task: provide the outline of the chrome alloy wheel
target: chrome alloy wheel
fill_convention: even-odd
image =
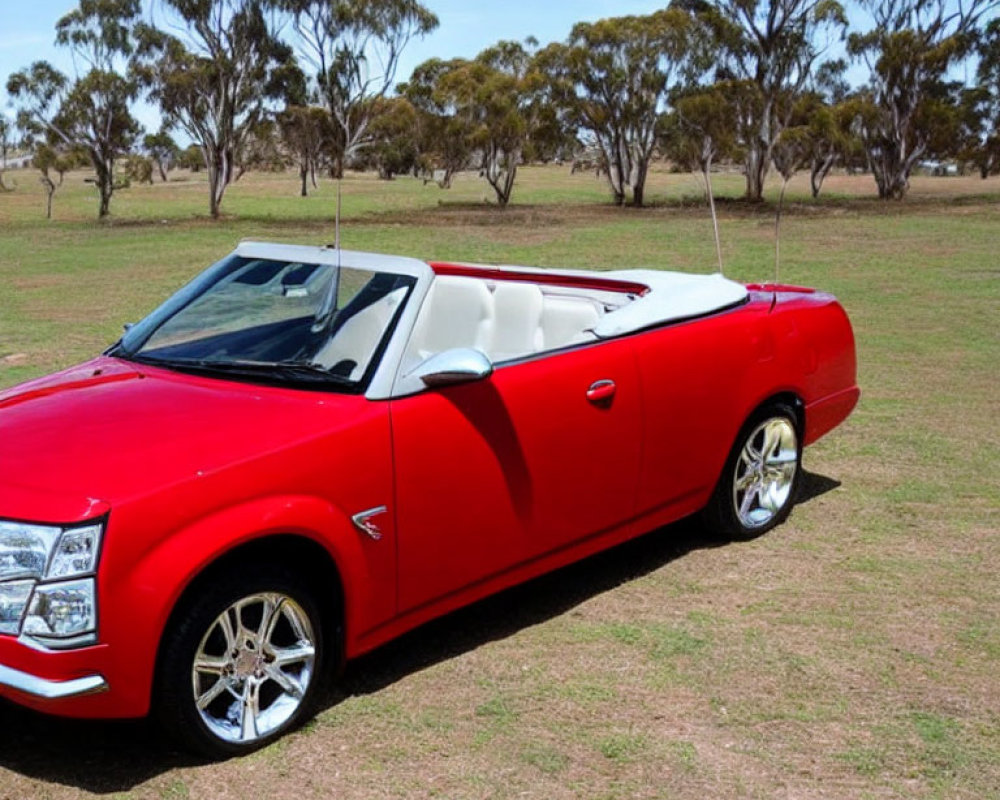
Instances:
[[[191,674],[195,705],[202,720],[213,734],[228,742],[250,743],[275,731],[290,719],[302,703],[312,680],[316,659],[316,639],[310,619],[302,607],[289,596],[274,591],[249,595],[232,604],[210,625],[196,651]]]
[[[784,417],[772,417],[756,427],[747,439],[736,461],[732,492],[734,508],[740,523],[747,528],[754,529],[767,525],[788,504],[797,469],[798,445],[796,430],[791,420]]]

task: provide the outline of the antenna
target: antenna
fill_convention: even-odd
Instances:
[[[783,181],[779,197],[776,214],[775,227],[775,256],[774,279],[773,283],[776,287],[779,282],[780,254],[780,226],[784,199],[789,179],[783,175]]]
[[[724,276],[723,262],[722,255],[718,221],[714,200],[714,194],[711,181],[711,158],[710,154],[705,163],[704,173],[706,181],[706,188],[708,196],[713,225],[718,264],[719,274]]]
[[[334,246],[338,255],[338,270],[340,266],[340,252],[341,248],[340,237],[340,229],[342,198],[342,174],[338,176],[337,183],[335,226],[335,239]]]

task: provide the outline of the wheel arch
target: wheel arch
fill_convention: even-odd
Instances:
[[[344,588],[340,569],[330,552],[316,540],[300,533],[270,533],[238,544],[225,551],[192,576],[175,600],[159,633],[151,691],[155,692],[160,676],[164,643],[168,640],[171,631],[188,607],[209,584],[220,576],[248,564],[273,564],[292,568],[312,586],[313,596],[323,617],[324,640],[336,647],[331,653],[333,660],[327,665],[338,671],[344,662],[345,601]],[[317,591],[324,587],[330,587],[328,592]]]
[[[768,395],[749,410],[741,424],[741,430],[754,415],[767,406],[775,404],[789,405],[795,412],[796,431],[801,442],[804,438],[806,427],[806,407],[804,399],[798,391],[790,389],[779,390]]]
[[[346,514],[326,500],[311,496],[282,495],[260,498],[196,519],[173,531],[161,533],[155,543],[127,560],[106,564],[98,600],[103,609],[114,609],[102,615],[102,638],[126,654],[117,657],[113,688],[123,716],[143,716],[149,711],[163,640],[178,608],[220,569],[246,558],[281,558],[324,579],[320,586],[331,586],[340,610],[340,648],[350,653],[349,637],[371,625],[372,595],[384,589],[374,581],[367,547]]]

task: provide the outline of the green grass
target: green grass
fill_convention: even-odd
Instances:
[[[16,715],[0,727],[0,796],[65,798],[91,794],[136,797],[677,797],[1000,798],[1000,713],[998,709],[1000,521],[1000,180],[918,179],[906,203],[884,205],[872,200],[871,178],[839,176],[818,203],[797,178],[783,225],[781,279],[834,292],[855,323],[863,400],[849,422],[806,452],[806,469],[827,480],[826,489],[798,506],[786,524],[756,541],[709,548],[682,525],[437,623],[349,669],[341,699],[323,708],[315,723],[252,759],[209,766],[180,761],[161,741],[114,728],[75,728]],[[74,174],[56,197],[56,221],[45,222],[40,190],[26,171],[14,192],[0,195],[0,388],[91,357],[243,237],[319,244],[332,241],[333,185],[325,181],[314,197],[298,198],[295,176],[250,175],[229,190],[221,222],[209,221],[203,177],[125,191],[115,197],[112,221],[97,224],[94,191]],[[483,182],[464,175],[449,193],[407,178],[388,183],[353,175],[344,182],[344,246],[421,257],[598,269],[626,266],[708,271],[714,262],[711,226],[691,176],[653,173],[650,210],[612,208],[600,181],[559,168],[530,168],[521,172],[512,208],[489,207]],[[720,202],[727,274],[745,281],[773,276],[773,208]],[[739,175],[716,180],[721,195],[738,197]],[[36,756],[38,741],[63,742]]]

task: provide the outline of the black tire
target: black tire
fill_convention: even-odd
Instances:
[[[325,641],[331,628],[325,627],[315,589],[284,564],[235,563],[223,571],[197,583],[181,602],[163,637],[152,702],[153,713],[168,734],[186,749],[213,760],[245,754],[265,746],[310,718],[321,695],[328,666],[335,655]],[[196,702],[196,693],[207,699],[214,691],[218,693],[201,711]],[[266,629],[270,634],[253,638],[255,626],[258,634]],[[195,670],[195,657],[206,669]],[[274,625],[264,625],[265,615]]]
[[[802,472],[802,428],[800,416],[794,406],[781,402],[772,402],[756,410],[748,419],[739,432],[708,504],[703,513],[703,521],[709,532],[731,540],[746,540],[759,536],[780,524],[788,517],[796,498]],[[772,448],[770,454],[761,452],[757,466],[750,466],[745,452],[762,451],[769,425],[782,436],[777,449]],[[739,489],[743,482],[752,480],[756,489]],[[755,492],[756,497],[747,498],[747,492]],[[745,511],[744,500],[748,501],[749,509]],[[775,457],[769,461],[766,457],[771,454]]]

